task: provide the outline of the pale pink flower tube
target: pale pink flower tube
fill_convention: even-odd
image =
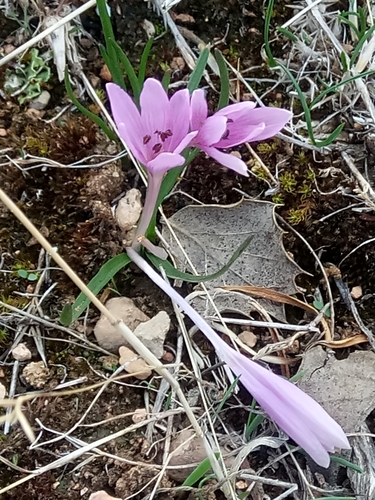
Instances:
[[[345,434],[342,429],[315,400],[287,380],[266,369],[229,346],[221,339],[201,316],[132,248],[128,248],[127,252],[129,256],[150,278],[161,289],[184,311],[214,346],[217,354],[228,366],[257,401],[274,422],[300,446],[305,450],[318,465],[328,468],[330,462],[329,452],[334,452],[336,448],[350,449],[350,445]]]

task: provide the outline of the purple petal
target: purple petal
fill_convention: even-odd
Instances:
[[[145,82],[140,97],[141,117],[144,133],[154,138],[155,132],[159,131],[163,132],[167,130],[167,124],[169,120],[169,100],[167,95],[160,82],[152,78],[148,78]]]
[[[171,130],[173,134],[168,142],[166,140],[165,147],[170,151],[174,151],[175,149],[181,142],[187,134],[189,129],[190,109],[190,97],[188,89],[184,89],[176,92],[170,100],[170,113],[169,122],[167,128]]]
[[[255,108],[256,107],[256,103],[251,101],[244,101],[246,102],[241,102],[233,104],[231,104],[223,108],[216,112],[216,114],[226,116],[227,118],[231,118],[233,119],[236,115],[238,113],[246,112]]]
[[[109,82],[106,86],[106,88],[109,98],[113,116],[120,135],[133,154],[141,163],[145,163],[144,147],[142,142],[144,133],[139,112],[133,101],[127,93],[117,85]]]
[[[277,134],[292,117],[292,113],[286,110],[277,108],[265,107],[253,109],[253,106],[243,106],[250,103],[239,103],[222,109],[215,114],[225,115],[228,119],[228,129],[229,133],[228,137],[214,146],[221,148],[225,148],[232,147],[239,144],[256,140],[263,140]],[[233,106],[234,109],[229,109]]]
[[[192,132],[191,132],[185,136],[182,140],[176,147],[173,152],[177,154],[181,153],[184,149],[190,145],[195,137],[197,136],[198,132],[196,131]]]
[[[161,153],[152,160],[147,163],[146,166],[147,170],[149,171],[151,175],[163,174],[169,170],[176,167],[183,165],[185,161],[184,157],[178,154],[166,152],[163,153]]]
[[[207,118],[203,125],[200,129],[197,137],[195,143],[199,146],[205,147],[205,146],[209,147],[219,142],[225,132],[227,128],[227,121],[226,117],[213,115],[213,116]]]
[[[215,159],[219,163],[228,168],[236,172],[237,173],[248,177],[247,168],[246,164],[239,158],[231,154],[224,153],[213,147],[206,147],[203,149],[206,154]]]
[[[200,130],[208,115],[208,110],[207,103],[204,91],[202,89],[198,89],[193,92],[191,98],[191,111],[190,122],[192,130]]]
[[[249,117],[249,124],[253,123],[254,125],[257,124],[264,123],[265,125],[264,131],[254,138],[250,139],[256,141],[268,139],[276,134],[281,131],[285,124],[289,122],[292,117],[292,113],[287,110],[277,108],[265,107],[254,109]]]
[[[288,381],[276,375],[231,349],[231,353],[225,352],[223,357],[236,375],[241,375],[241,381],[269,416],[298,444],[321,466],[328,467],[330,461],[328,451],[333,452],[335,448],[350,448],[349,443],[342,429],[325,411],[316,401]]]

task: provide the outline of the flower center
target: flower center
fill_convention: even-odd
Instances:
[[[163,132],[157,130],[153,133],[156,134],[160,137],[160,140],[164,143],[167,138],[172,136],[173,134],[171,130],[169,129]]]

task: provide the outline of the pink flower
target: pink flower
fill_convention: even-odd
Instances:
[[[208,112],[207,103],[203,89],[199,89],[193,92],[191,99],[191,113],[190,118],[191,130],[199,132],[191,143],[200,149],[223,165],[240,174],[247,176],[247,168],[245,163],[239,158],[233,155],[222,152],[220,149],[230,148],[245,142],[264,140],[278,133],[292,117],[292,112],[282,109],[267,107],[255,108],[255,102],[245,102],[229,105],[207,118]]]
[[[286,379],[282,378],[235,350],[219,337],[211,327],[173,287],[166,281],[132,248],[128,248],[127,252],[130,258],[148,275],[150,279],[172,299],[190,318],[212,344],[219,358],[223,360],[257,401],[269,416],[299,445],[306,451],[317,464],[323,467],[328,467],[330,462],[329,452],[334,452],[335,448],[349,449],[350,445],[342,429],[316,401]]]
[[[170,100],[160,82],[149,77],[145,82],[140,97],[140,111],[127,93],[118,86],[112,83],[107,84],[106,88],[109,96],[113,116],[120,135],[136,158],[143,164],[151,175],[163,175],[170,169],[183,165],[185,160],[181,154],[198,132],[189,132],[190,98],[188,89],[177,91]]]
[[[226,345],[220,345],[220,355],[236,376],[240,376],[240,381],[277,425],[297,443],[301,448],[305,450],[318,465],[327,468],[330,462],[329,452],[333,452],[337,449],[351,449],[350,445],[342,429],[317,402],[289,381],[275,374]]]

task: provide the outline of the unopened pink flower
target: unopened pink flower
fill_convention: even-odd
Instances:
[[[226,345],[224,346],[220,343],[220,355],[236,376],[240,376],[241,382],[275,423],[302,448],[306,451],[317,464],[323,467],[328,467],[330,462],[329,452],[333,452],[337,449],[347,449],[351,448],[347,438],[339,424],[329,416],[327,412],[313,399],[295,385],[270,371]]]
[[[349,449],[350,445],[342,429],[318,403],[292,383],[268,370],[232,348],[222,340],[208,324],[177,291],[154,270],[134,249],[128,248],[127,252],[130,258],[186,313],[212,344],[219,358],[223,360],[257,401],[274,422],[300,446],[306,451],[317,464],[323,467],[328,467],[330,462],[329,452],[333,452],[337,449]]]
[[[200,149],[223,165],[242,175],[248,175],[246,165],[239,157],[220,151],[246,142],[263,140],[271,137],[279,132],[292,117],[292,112],[283,109],[268,107],[255,108],[255,102],[243,102],[226,106],[207,119],[208,111],[207,103],[203,89],[198,89],[193,92],[191,99],[191,130],[199,132],[191,143]]]
[[[190,98],[188,89],[177,91],[170,99],[159,81],[149,77],[145,82],[140,97],[140,112],[133,100],[125,91],[115,84],[109,83],[106,87],[109,97],[113,116],[120,135],[136,158],[143,164],[151,175],[163,175],[170,169],[184,165],[185,159],[180,154],[189,144],[197,132],[189,132]]]

